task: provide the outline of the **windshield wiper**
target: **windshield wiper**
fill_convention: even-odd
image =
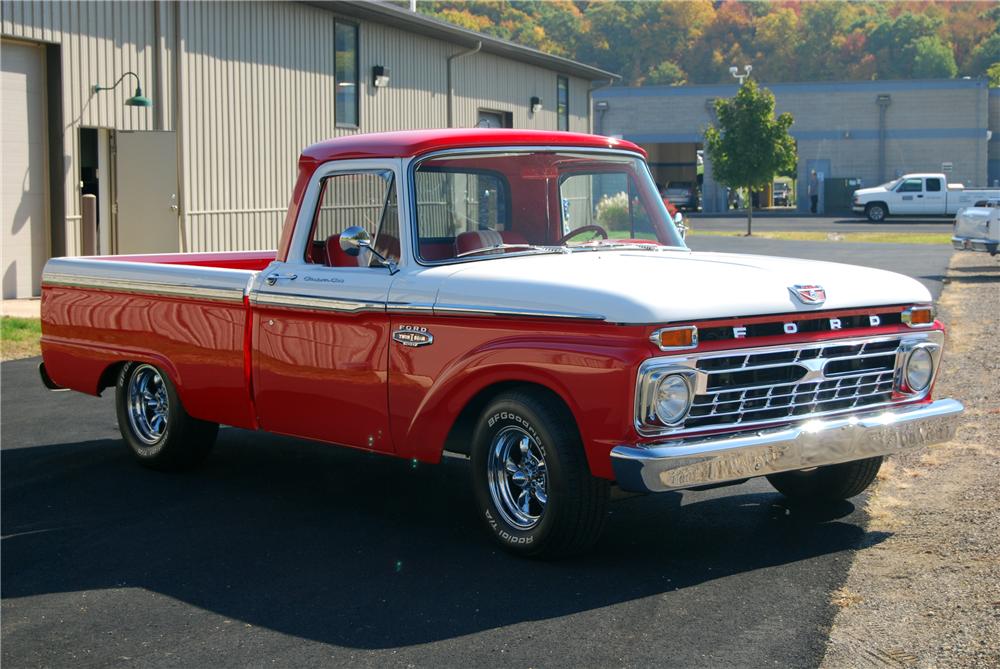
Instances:
[[[529,244],[523,244],[517,243],[513,244],[503,243],[490,246],[474,249],[460,253],[455,256],[457,258],[494,251],[513,249],[521,249],[551,253],[561,253],[565,252],[558,247],[546,247]]]

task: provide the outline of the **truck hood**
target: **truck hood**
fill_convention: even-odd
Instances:
[[[857,197],[880,195],[890,192],[882,186],[876,186],[874,187],[863,188],[854,190],[854,195]]]
[[[843,264],[762,256],[670,250],[659,251],[618,250],[498,258],[426,270],[440,278],[434,310],[456,309],[601,318],[609,322],[637,324],[679,322],[719,318],[931,302],[929,291],[916,280],[891,272]],[[820,305],[805,305],[792,295],[790,288],[796,285],[820,285],[826,290],[826,302]]]

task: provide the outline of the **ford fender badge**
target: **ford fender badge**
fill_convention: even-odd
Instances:
[[[429,345],[433,343],[434,339],[432,334],[428,332],[426,327],[412,326],[401,326],[392,334],[393,338],[396,342],[409,347],[419,347]]]
[[[821,286],[817,285],[795,285],[788,288],[793,296],[803,303],[809,305],[819,305],[824,303],[826,299],[825,289]]]

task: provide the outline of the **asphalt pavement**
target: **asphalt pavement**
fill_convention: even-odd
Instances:
[[[931,233],[951,232],[955,217],[928,217],[924,218],[902,217],[892,217],[881,223],[871,223],[862,216],[839,215],[823,216],[803,215],[788,211],[755,212],[752,224],[754,231],[816,231],[845,233],[850,232],[908,232]],[[685,213],[685,217],[690,215],[694,229],[720,231],[746,232],[746,212],[731,212],[727,214],[717,214]]]
[[[134,665],[163,667],[280,665],[413,666],[816,666],[821,658],[833,613],[829,593],[843,583],[854,551],[878,544],[887,535],[865,532],[862,512],[850,501],[818,512],[791,508],[763,481],[718,490],[629,497],[613,501],[607,531],[592,554],[563,562],[540,562],[513,558],[494,547],[476,515],[465,462],[426,466],[314,443],[226,428],[204,468],[178,475],[150,472],[133,463],[116,430],[112,392],[101,398],[45,391],[36,378],[36,359],[3,363],[0,437],[2,549],[2,661],[5,666]],[[951,250],[940,250],[932,266],[894,256],[913,256],[918,247],[889,251],[882,246],[768,242],[752,252],[830,255],[857,247],[854,263],[898,263],[939,281]],[[692,238],[692,246],[724,251],[729,243],[758,244],[758,239]]]

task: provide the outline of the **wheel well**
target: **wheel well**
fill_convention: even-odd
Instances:
[[[887,213],[890,211],[886,203],[882,201],[874,201],[866,204],[865,207],[866,211],[870,207],[877,205],[881,206],[885,211]]]
[[[506,381],[491,385],[481,390],[468,401],[455,420],[446,438],[443,449],[450,452],[471,455],[471,443],[477,420],[488,404],[496,397],[505,392],[516,390],[543,395],[558,403],[571,418],[572,411],[560,395],[548,387],[537,383],[521,381]]]
[[[104,389],[115,386],[117,383],[118,376],[122,368],[129,361],[119,361],[108,366],[102,373],[99,379],[97,390],[99,396]]]

